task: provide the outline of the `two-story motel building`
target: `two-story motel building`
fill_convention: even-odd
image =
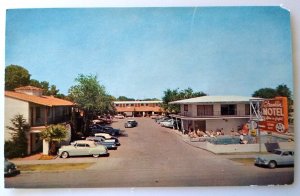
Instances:
[[[180,104],[180,113],[176,115],[170,115],[175,119],[177,119],[177,122],[181,123],[181,128],[183,132],[191,129],[198,130],[206,131],[211,130],[223,129],[225,133],[229,133],[232,130],[236,130],[235,131],[249,121],[250,117],[250,100],[259,99],[254,97],[232,96],[201,96],[203,97],[198,97],[171,102],[171,104]]]
[[[162,101],[140,101],[136,100],[138,101],[116,101],[115,100],[114,105],[118,114],[124,114],[128,116],[148,116],[157,114],[161,114],[164,112],[161,106]]]
[[[30,126],[30,130],[28,134],[28,154],[38,151],[42,145],[42,141],[39,136],[41,131],[45,130],[46,126],[52,124],[62,123],[70,121],[72,109],[75,105],[74,103],[69,101],[53,97],[54,96],[46,96],[42,94],[43,90],[39,88],[32,86],[25,86],[14,89],[14,91],[5,91],[5,130],[4,134],[5,140],[11,140],[11,132],[6,126],[12,126],[11,121],[17,114],[23,115],[23,117]]]

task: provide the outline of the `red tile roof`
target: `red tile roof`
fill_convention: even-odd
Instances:
[[[29,95],[27,94],[10,91],[5,91],[5,96],[8,97],[18,99],[20,100],[38,104],[52,107],[53,106],[70,106],[75,105],[73,102],[62,99],[56,98],[52,96],[41,96],[41,97],[33,95]]]
[[[151,112],[149,111],[158,112],[163,112],[163,109],[162,108],[157,106],[153,107],[149,106],[141,106],[139,107],[116,107],[117,112],[134,112],[132,111],[141,112]]]
[[[36,90],[43,91],[43,89],[33,86],[24,86],[16,88],[15,87],[15,91],[20,90]]]

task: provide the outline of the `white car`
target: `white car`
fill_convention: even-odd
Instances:
[[[107,148],[108,147],[106,147],[102,145],[98,145],[93,141],[81,140],[77,140],[79,141],[76,141],[67,146],[62,146],[58,151],[58,156],[65,158],[72,156],[84,156],[91,155],[94,157],[98,157],[101,155],[109,155]]]
[[[94,136],[96,137],[100,137],[106,140],[114,140],[114,141],[118,147],[119,146],[121,145],[118,139],[119,138],[114,137],[109,134],[105,133],[95,133]]]
[[[172,119],[171,119],[164,121],[160,122],[160,125],[164,127],[166,127],[173,128],[174,122],[174,120]]]
[[[124,119],[125,117],[125,116],[121,114],[118,114],[114,116],[114,118],[119,119]]]

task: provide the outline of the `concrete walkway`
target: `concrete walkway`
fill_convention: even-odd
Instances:
[[[208,150],[206,146],[206,141],[191,141],[191,140],[188,135],[185,134],[185,135],[181,132],[177,130],[171,129],[169,129],[170,134],[174,134],[178,136],[180,138],[186,143],[191,146],[195,148],[198,148],[209,152],[213,154],[215,154],[214,153]],[[259,154],[254,152],[252,153],[233,153],[223,154],[219,154],[216,156],[221,156],[227,158],[254,158]]]

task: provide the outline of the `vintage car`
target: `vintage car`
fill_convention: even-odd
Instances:
[[[174,120],[172,119],[167,119],[169,120],[161,121],[160,124],[163,128],[164,127],[173,128],[174,124]]]
[[[120,133],[120,129],[115,129],[109,126],[105,126],[97,124],[93,124],[95,125],[91,125],[89,129],[91,137],[92,136],[93,136],[97,133],[105,133],[109,134],[113,136],[121,134]]]
[[[138,125],[137,121],[130,119],[132,120],[126,120],[128,121],[124,124],[125,128],[132,128],[137,126]]]
[[[18,170],[15,164],[5,159],[4,164],[4,175],[5,177],[12,176],[19,174],[20,174],[20,170]]]
[[[104,138],[100,137],[88,137],[85,139],[89,141],[93,141],[98,145],[103,145],[107,147],[107,149],[117,149],[117,145],[115,141],[116,140],[111,139],[105,140]]]
[[[119,119],[124,119],[125,117],[125,116],[121,114],[118,114],[114,116],[114,118]]]
[[[275,149],[271,154],[261,155],[260,155],[255,158],[255,165],[262,166],[266,166],[270,168],[274,168],[278,166],[294,165],[294,152],[293,150]]]
[[[101,137],[105,139],[106,140],[111,139],[109,140],[114,140],[117,146],[120,146],[121,145],[118,138],[112,136],[106,133],[97,133],[93,135],[96,137]]]
[[[106,146],[101,145],[97,145],[94,141],[80,140],[79,140],[72,143],[70,144],[72,145],[62,146],[58,151],[58,156],[59,156],[63,158],[67,158],[71,156],[89,156],[98,157],[101,155],[106,155],[108,156],[109,154]]]

